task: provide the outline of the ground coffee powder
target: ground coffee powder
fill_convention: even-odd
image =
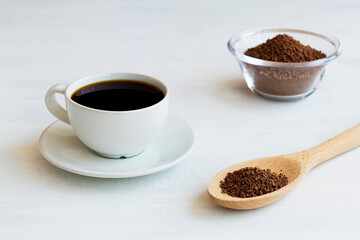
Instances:
[[[286,34],[276,35],[273,39],[269,39],[264,43],[259,45],[253,48],[248,49],[244,54],[251,57],[258,58],[263,60],[279,62],[293,62],[291,63],[300,62],[304,62],[311,61],[319,59],[326,57],[326,55],[320,51],[304,45],[299,42],[292,37]]]
[[[219,183],[223,193],[227,194],[233,197],[246,198],[254,197],[269,193],[279,189],[285,186],[288,182],[288,178],[282,173],[278,174],[274,173],[269,169],[265,170],[255,167],[248,167],[237,170],[231,173],[228,173],[224,180]]]
[[[245,63],[243,70],[245,76],[251,76],[252,82],[254,89],[260,93],[279,96],[291,96],[303,94],[308,94],[318,82],[321,78],[325,65],[323,65],[312,67],[299,67],[285,66],[274,67],[262,66]],[[320,51],[304,45],[290,36],[285,34],[282,34],[268,40],[264,43],[252,48],[246,50],[244,54],[256,58],[269,61],[291,63],[306,62],[320,59],[326,57],[326,55]]]

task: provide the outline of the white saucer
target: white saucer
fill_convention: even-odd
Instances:
[[[126,178],[146,175],[161,171],[171,167],[183,160],[192,151],[194,144],[194,133],[191,127],[182,119],[173,113],[169,113],[166,123],[162,132],[155,142],[151,145],[142,153],[134,157],[126,159],[109,159],[101,157],[85,146],[76,136],[71,126],[60,121],[56,121],[45,130],[40,137],[39,144],[40,152],[49,162],[58,167],[73,173],[94,177],[107,178]]]

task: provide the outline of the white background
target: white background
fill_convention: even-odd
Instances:
[[[144,1],[94,1],[0,0],[0,239],[242,239],[273,239],[355,239],[360,232],[360,193],[358,185],[360,180],[360,148],[344,154],[313,169],[295,190],[276,203],[258,210],[244,211],[229,210],[215,205],[206,194],[207,184],[218,171],[240,161],[298,151],[311,147],[359,123],[360,55],[360,2],[355,0],[291,1],[208,1]],[[43,97],[49,87],[59,82],[69,83],[87,75],[105,72],[136,72],[159,78],[168,84],[172,92],[171,110],[187,120],[196,131],[197,144],[192,154],[179,165],[158,174],[130,179],[97,179],[68,173],[53,166],[40,155],[37,144],[40,133],[56,119],[46,110]],[[226,49],[227,40],[234,34],[251,28],[277,26],[327,32],[337,37],[342,44],[343,53],[337,60],[331,63],[318,90],[306,100],[287,103],[269,101],[258,97],[247,89],[236,61]]]

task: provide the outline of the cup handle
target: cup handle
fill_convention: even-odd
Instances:
[[[45,102],[48,109],[55,117],[64,122],[70,125],[71,125],[70,122],[67,111],[59,104],[55,97],[56,92],[65,96],[65,91],[68,86],[67,84],[56,84],[47,91],[45,98]]]

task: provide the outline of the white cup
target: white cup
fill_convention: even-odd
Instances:
[[[125,158],[134,156],[141,153],[156,138],[161,131],[168,115],[169,101],[169,91],[164,83],[154,78],[148,76],[130,73],[111,73],[86,77],[69,84],[58,84],[50,88],[46,94],[45,100],[47,108],[55,117],[64,122],[71,125],[79,139],[87,146],[100,155],[109,158]],[[165,96],[161,101],[148,107],[134,110],[124,111],[108,111],[95,109],[84,106],[77,103],[71,99],[72,94],[77,90],[87,85],[108,80],[114,80],[116,79],[123,79],[144,82],[153,85],[162,90]],[[56,92],[65,95],[66,110],[59,104],[55,97]]]

